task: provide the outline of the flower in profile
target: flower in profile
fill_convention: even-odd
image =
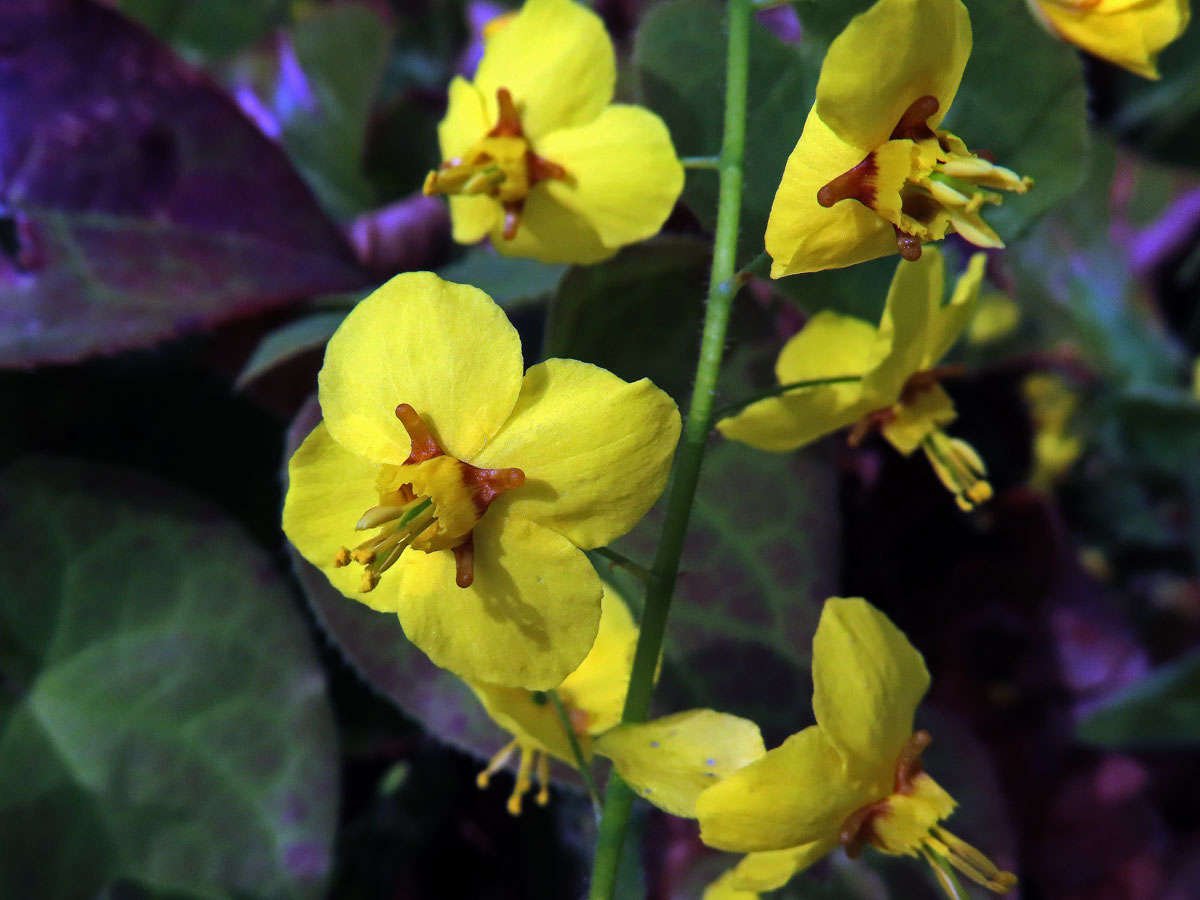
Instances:
[[[920,654],[887,617],[861,598],[830,598],[822,611],[813,646],[814,711],[817,723],[790,737],[780,746],[704,791],[695,802],[703,841],[710,846],[748,854],[727,877],[726,890],[752,892],[775,889],[840,844],[852,858],[867,845],[887,854],[925,858],[951,897],[958,897],[950,867],[999,894],[1013,888],[1017,879],[940,825],[957,804],[923,769],[920,754],[932,739],[927,731],[913,731],[914,710],[929,688],[930,678]]]
[[[1044,494],[1052,493],[1055,485],[1064,478],[1080,457],[1084,449],[1084,441],[1074,421],[1079,404],[1079,395],[1062,376],[1051,373],[1038,373],[1029,376],[1022,382],[1021,389],[1029,409],[1034,432],[1033,447],[1033,468],[1029,478],[1030,486]]]
[[[612,255],[618,248],[658,233],[683,188],[683,171],[663,120],[642,107],[612,103],[615,81],[614,49],[598,15],[571,0],[528,0],[518,13],[487,37],[483,57],[472,82],[457,76],[450,85],[448,112],[438,127],[443,163],[426,178],[425,194],[448,194],[454,239],[461,243],[474,243],[489,235],[499,252],[551,262],[591,263]]]
[[[597,367],[573,360],[550,359],[524,372],[519,337],[498,306],[476,288],[445,282],[429,272],[398,275],[356,306],[330,340],[318,382],[323,419],[292,456],[282,524],[290,540],[342,593],[380,610],[396,612],[407,636],[437,664],[469,680],[534,689],[553,688],[581,663],[595,639],[600,615],[601,582],[581,549],[598,547],[631,529],[663,490],[681,426],[674,402],[646,379],[630,384]]]
[[[650,802],[659,803],[661,785],[674,794],[666,811],[699,819],[702,841],[715,848],[749,854],[705,891],[705,900],[747,900],[780,887],[840,844],[852,858],[868,845],[886,854],[923,857],[952,898],[960,897],[951,868],[995,892],[1006,892],[1017,879],[940,825],[957,804],[922,768],[921,752],[932,741],[928,731],[912,731],[915,710],[931,682],[921,655],[887,617],[861,598],[832,598],[824,605],[813,643],[813,704],[816,722],[769,751],[754,753],[745,738],[751,723],[728,716],[724,727],[697,735],[676,726],[672,738],[664,720],[615,730],[623,744],[600,749],[611,752],[623,776]],[[704,784],[703,776],[714,755],[738,746],[746,748],[743,765]],[[694,718],[713,711],[701,710],[679,715]],[[687,775],[679,760],[690,761],[690,782]],[[657,740],[656,757],[644,748]],[[679,786],[703,787],[689,794]]]
[[[599,628],[593,646],[584,661],[554,691],[563,707],[583,758],[591,762],[593,737],[615,726],[621,719],[637,638],[638,630],[624,601],[611,585],[605,584]],[[493,758],[477,778],[480,789],[487,787],[493,774],[506,764],[514,754],[519,757],[518,770],[507,810],[514,815],[520,814],[524,795],[532,788],[534,774],[539,784],[536,801],[543,806],[549,799],[549,760],[551,756],[574,767],[576,760],[572,745],[550,697],[546,693],[474,682],[468,683],[494,721],[514,737]]]
[[[719,420],[716,427],[726,437],[766,451],[790,451],[840,428],[851,426],[850,441],[855,445],[876,428],[904,456],[921,447],[942,482],[954,495],[958,505],[966,511],[992,497],[983,462],[970,445],[942,431],[956,416],[952,401],[940,384],[942,378],[961,373],[961,367],[938,364],[970,321],[984,272],[985,255],[976,253],[957,282],[949,303],[943,305],[944,262],[940,251],[931,247],[918,261],[898,264],[879,326],[830,311],[818,312],[784,347],[775,367],[780,386],[807,384],[755,402],[733,416]]]
[[[830,46],[821,69],[814,103],[799,141],[788,160],[773,203],[765,239],[774,277],[846,266],[896,252],[912,261],[919,257],[923,243],[942,239],[950,230],[980,247],[1003,247],[1001,239],[981,218],[982,206],[1001,202],[1000,190],[1025,193],[1033,182],[991,162],[988,154],[971,152],[959,137],[938,128],[956,94],[972,45],[969,15],[960,0],[882,0],[855,18]]]
[[[1156,63],[1158,53],[1182,34],[1188,25],[1190,14],[1189,0],[1027,0],[1037,18],[1058,36],[1086,51],[1146,78],[1159,79]]]

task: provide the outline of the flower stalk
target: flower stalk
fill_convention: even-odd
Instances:
[[[733,299],[744,281],[737,278],[736,255],[742,196],[750,22],[754,7],[751,0],[729,0],[725,106],[722,145],[717,164],[719,183],[717,220],[707,306],[693,391],[669,491],[666,514],[652,570],[655,576],[648,586],[623,718],[624,723],[644,722],[647,718],[651,693],[701,467],[713,421],[713,408]],[[600,824],[590,892],[590,900],[611,900],[633,803],[634,793],[613,770],[606,786],[604,810]]]

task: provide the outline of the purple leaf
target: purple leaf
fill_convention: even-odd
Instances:
[[[369,281],[337,227],[324,215],[280,148],[263,136],[228,97],[205,76],[183,64],[148,33],[109,10],[84,0],[32,0],[0,7],[0,367],[71,361],[90,355],[138,347],[313,294],[361,288]]]

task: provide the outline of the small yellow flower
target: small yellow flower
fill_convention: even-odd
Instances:
[[[1182,34],[1188,25],[1190,15],[1189,0],[1027,0],[1035,14],[1054,34],[1086,51],[1144,77],[1152,79],[1160,78],[1155,64],[1158,53]]]
[[[555,690],[567,712],[569,720],[585,760],[592,759],[592,739],[620,722],[639,632],[624,601],[611,585],[605,585],[602,600],[602,613],[596,639],[586,659]],[[540,786],[536,799],[541,806],[549,800],[549,757],[553,757],[575,767],[575,756],[559,716],[545,693],[473,682],[468,683],[494,721],[514,736],[477,776],[478,787],[487,788],[491,777],[515,754],[519,755],[518,773],[507,807],[514,816],[520,813],[524,794],[530,790],[535,772]]]
[[[1022,391],[1030,410],[1034,433],[1033,451],[1034,465],[1030,478],[1030,486],[1043,493],[1050,493],[1056,484],[1069,472],[1084,450],[1083,438],[1073,430],[1072,424],[1079,402],[1079,396],[1060,375],[1049,373],[1029,375],[1022,383]]]
[[[597,633],[602,585],[582,550],[604,545],[633,527],[662,492],[681,425],[673,400],[646,380],[630,384],[602,369],[574,360],[550,359],[524,372],[519,337],[498,306],[476,288],[445,282],[429,272],[398,275],[356,306],[329,342],[318,383],[323,419],[292,457],[282,525],[293,544],[347,596],[398,615],[405,632],[436,663],[469,680],[534,689],[553,688],[584,659]]]
[[[489,36],[473,83],[458,76],[450,85],[448,112],[438,128],[443,164],[426,179],[425,194],[449,194],[454,240],[472,244],[489,235],[499,252],[551,262],[591,263],[612,255],[618,248],[658,233],[683,188],[683,171],[663,120],[643,107],[611,103],[615,84],[615,52],[600,18],[572,0],[528,0],[518,14]]]
[[[855,17],[831,45],[822,66],[814,104],[797,145],[788,160],[771,211],[765,241],[773,262],[771,277],[847,266],[897,251],[909,261],[919,257],[923,242],[940,240],[951,230],[980,247],[1001,247],[1002,241],[980,216],[982,205],[1000,203],[999,189],[1024,194],[1033,182],[991,162],[984,154],[970,152],[959,137],[936,128],[951,106],[973,43],[967,11],[960,0],[880,0],[871,9]]]
[[[718,421],[717,428],[724,436],[766,451],[788,451],[843,427],[853,426],[849,440],[856,444],[875,428],[904,456],[921,447],[937,474],[965,511],[991,497],[984,464],[970,444],[947,436],[942,429],[956,417],[952,402],[938,381],[959,371],[958,367],[937,365],[971,319],[984,271],[985,255],[976,253],[956,285],[949,303],[943,305],[944,262],[940,251],[932,247],[917,261],[899,263],[878,328],[859,319],[827,311],[819,312],[785,345],[775,366],[780,385],[821,380],[845,379],[838,383],[796,389],[751,404],[736,415]]]
[[[597,750],[612,756],[623,778],[643,797],[677,815],[698,817],[703,842],[715,848],[749,854],[705,891],[705,900],[752,900],[761,891],[775,890],[840,844],[854,857],[868,844],[883,853],[924,857],[953,898],[948,865],[995,892],[1008,891],[1017,879],[940,826],[957,804],[922,768],[920,753],[932,740],[926,731],[913,731],[914,712],[930,681],[923,659],[891,621],[862,598],[830,598],[823,609],[813,643],[813,704],[816,722],[765,753],[752,723],[700,709],[650,723],[619,728],[601,738]],[[741,765],[706,782],[704,777],[715,757],[742,759]],[[679,727],[708,716],[707,729]],[[671,804],[660,803],[664,794],[670,795]]]
[[[1004,892],[1016,885],[1015,875],[999,870],[988,858],[944,829],[939,823],[953,812],[955,801],[923,770],[920,755],[931,739],[926,731],[913,731],[914,711],[930,685],[922,657],[888,618],[862,599],[831,598],[824,607],[813,643],[814,710],[817,724],[789,737],[783,744],[701,793],[695,804],[703,841],[710,846],[748,854],[733,871],[727,887],[735,891],[753,892],[775,889],[840,844],[854,857],[868,844],[886,854],[924,857],[947,888],[947,863],[991,891]]]

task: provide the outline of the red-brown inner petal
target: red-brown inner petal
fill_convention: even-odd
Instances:
[[[510,92],[507,88],[501,87],[497,89],[497,101],[499,112],[497,123],[488,133],[487,137],[523,137],[523,131],[520,119]]]
[[[913,102],[904,113],[890,136],[890,140],[907,140],[919,141],[934,137],[934,133],[926,121],[938,111],[940,104],[936,97],[932,95],[924,95]]]
[[[439,446],[431,431],[411,405],[402,402],[395,408],[395,414],[410,437],[411,443],[411,452],[404,465],[415,464],[444,455],[444,451]]]
[[[474,573],[474,557],[473,534],[468,534],[465,541],[452,549],[455,558],[456,574],[456,585],[463,589],[470,587],[473,583]]]
[[[845,199],[855,199],[872,208],[875,198],[875,188],[873,180],[878,173],[878,168],[873,151],[856,166],[835,178],[821,188],[817,195],[818,202],[823,208],[828,208]]]

